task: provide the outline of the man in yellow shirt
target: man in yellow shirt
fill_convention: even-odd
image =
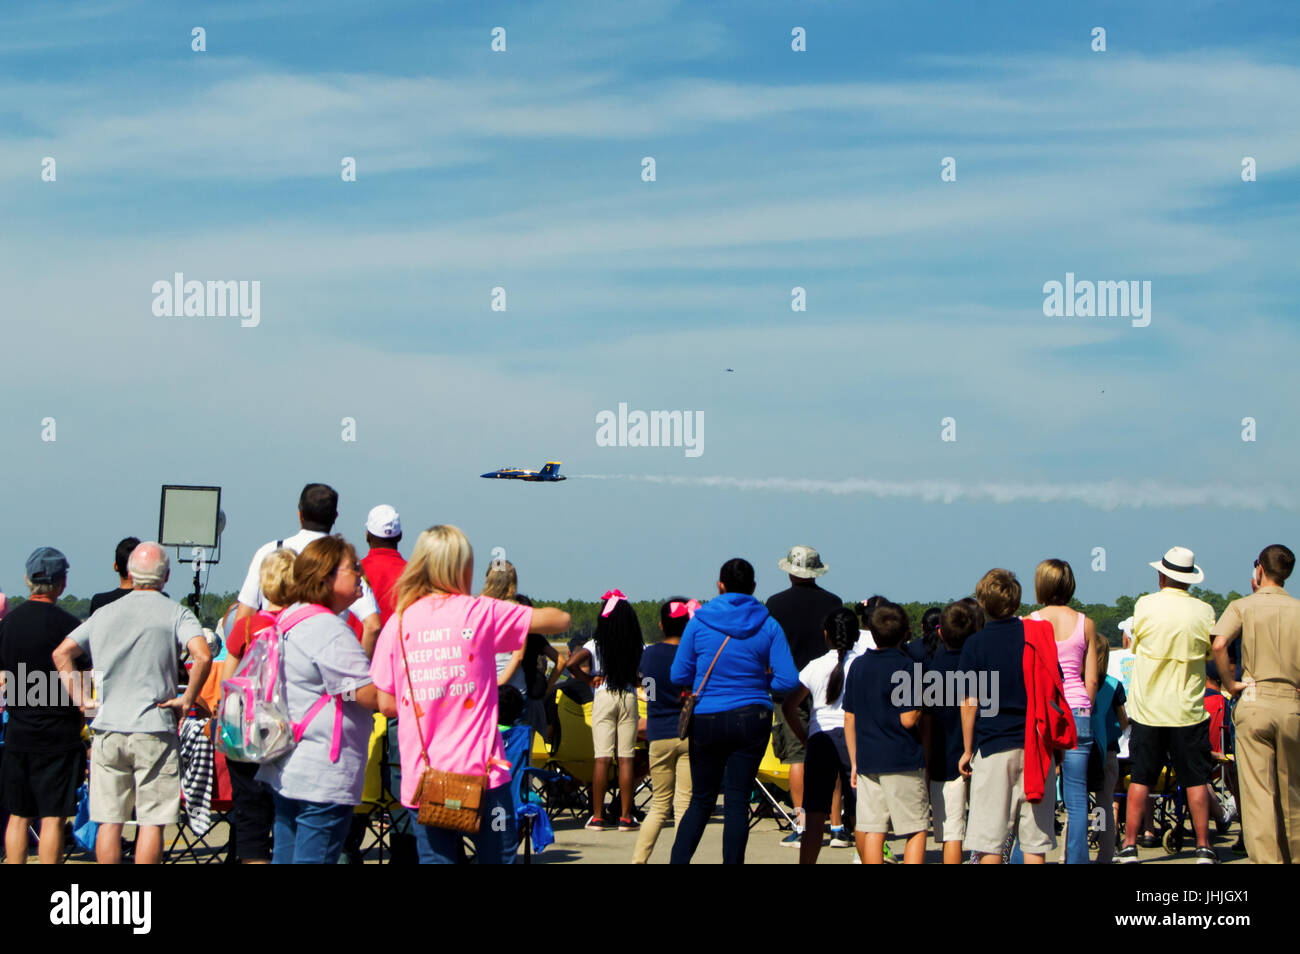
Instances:
[[[1162,560],[1149,564],[1158,571],[1159,592],[1140,597],[1135,606],[1132,633],[1134,660],[1127,710],[1132,726],[1130,742],[1131,780],[1127,796],[1127,822],[1124,847],[1114,859],[1121,864],[1139,861],[1136,841],[1149,791],[1156,783],[1170,755],[1178,784],[1185,793],[1197,840],[1196,863],[1213,864],[1219,861],[1208,839],[1209,796],[1207,786],[1214,768],[1208,732],[1209,714],[1204,707],[1205,664],[1211,648],[1210,633],[1215,621],[1212,607],[1187,593],[1189,586],[1205,579],[1202,570],[1195,565],[1192,551],[1183,547],[1170,548]]]
[[[1223,689],[1239,700],[1234,713],[1244,835],[1252,863],[1291,863],[1300,861],[1300,602],[1282,588],[1295,566],[1295,555],[1286,546],[1274,545],[1265,548],[1255,561],[1251,596],[1231,602],[1214,628],[1214,655],[1223,677]],[[1241,637],[1243,679],[1239,683],[1227,654],[1230,643]]]

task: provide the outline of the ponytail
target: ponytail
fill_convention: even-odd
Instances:
[[[940,640],[940,623],[942,611],[939,607],[931,607],[924,612],[921,623],[924,652],[927,660],[932,659],[937,650]]]
[[[835,668],[831,672],[827,687],[826,704],[832,705],[838,702],[843,694],[844,682],[844,662],[846,654],[852,649],[859,637],[858,618],[855,612],[846,608],[841,608],[830,613],[823,623],[829,645],[836,651],[838,657]]]

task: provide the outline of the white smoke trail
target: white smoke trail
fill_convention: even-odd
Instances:
[[[966,483],[949,480],[892,481],[856,478],[831,480],[804,478],[704,476],[673,476],[618,474],[584,474],[571,476],[581,479],[624,480],[660,484],[740,490],[841,495],[867,495],[882,499],[912,499],[931,502],[985,501],[1002,504],[1023,502],[1040,503],[1080,503],[1103,510],[1184,507],[1210,507],[1261,511],[1274,508],[1291,511],[1300,509],[1293,495],[1281,489],[1262,489],[1255,485],[1172,485],[1149,481],[1135,483],[1115,480],[1095,483]]]

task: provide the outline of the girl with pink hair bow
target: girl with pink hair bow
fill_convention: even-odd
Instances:
[[[592,790],[592,815],[584,827],[595,832],[609,830],[616,826],[606,821],[604,803],[611,760],[617,755],[621,814],[616,828],[621,831],[637,831],[640,826],[633,813],[635,782],[634,760],[639,720],[637,691],[639,666],[644,645],[637,613],[621,590],[611,589],[604,593],[594,636],[570,657],[567,668],[575,679],[590,684],[594,690],[592,710],[592,728],[595,760]],[[589,660],[590,672],[583,670]]]

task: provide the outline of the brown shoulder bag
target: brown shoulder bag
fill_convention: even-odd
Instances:
[[[702,693],[714,666],[723,649],[731,637],[727,636],[716,653],[697,690],[689,695],[685,699],[682,710],[679,715],[678,734],[679,739],[684,740],[689,737],[692,729],[694,709]]]

